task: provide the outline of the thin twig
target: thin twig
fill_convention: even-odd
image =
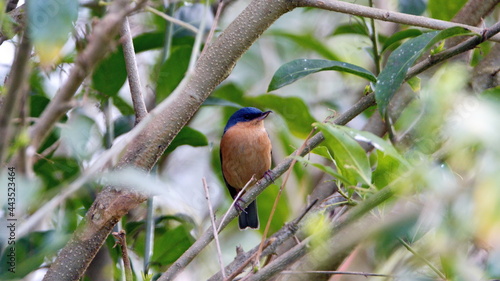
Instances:
[[[314,207],[318,200],[314,200],[299,216],[292,221],[293,222],[288,223],[270,237],[266,242],[263,250],[261,256],[262,257],[268,256],[274,253],[277,247],[286,241],[296,233],[298,226],[302,220],[309,211]],[[243,271],[250,262],[255,259],[258,250],[260,246],[260,243],[252,249],[244,253],[238,255],[231,263],[226,266],[225,271],[232,274],[226,279],[231,280]],[[221,272],[218,272],[211,277],[208,281],[221,280]]]
[[[219,0],[219,2],[214,20],[212,26],[208,35],[206,41],[205,45],[202,51],[200,56],[203,55],[208,46],[211,42],[216,29],[217,28],[221,12],[222,12],[224,5],[225,7],[224,0]]]
[[[209,210],[209,214],[213,231],[214,231],[214,238],[215,240],[218,257],[219,264],[221,268],[223,278],[225,279],[224,264],[222,258],[222,254],[217,231],[215,221],[215,214],[213,210],[210,198],[209,189],[208,185],[205,178],[203,176],[202,180],[208,206]]]
[[[159,16],[172,23],[176,24],[189,30],[197,34],[199,30],[197,28],[190,24],[177,19],[166,14],[150,6],[146,6],[145,9],[145,10],[153,13]]]
[[[203,39],[205,32],[205,28],[207,20],[207,14],[209,7],[209,2],[207,1],[204,7],[203,14],[199,28],[199,32],[197,34],[196,32],[195,42],[194,42],[189,63],[188,68],[188,72],[192,72],[194,69],[197,61],[199,57],[198,56],[200,53],[200,48],[203,41]]]
[[[285,187],[291,173],[296,162],[297,162],[297,158],[294,158],[291,163],[286,173],[283,181],[281,185],[278,193],[273,204],[269,218],[267,222],[266,227],[262,236],[261,244],[260,244],[257,257],[258,257],[260,257],[263,247],[266,238],[276,209],[283,190]],[[306,139],[302,144],[300,148],[297,150],[297,154],[301,154],[305,147],[307,142],[312,136],[316,131],[316,128],[313,128],[309,134]],[[259,259],[257,258],[256,263],[257,264],[259,264]]]
[[[376,30],[375,21],[373,18],[370,18],[371,31],[370,32],[370,38],[372,42],[373,50],[373,56],[375,67],[375,73],[377,76],[380,72],[381,67],[380,62],[380,55],[378,49],[378,42]],[[369,6],[373,8],[373,0],[369,0]]]
[[[122,257],[126,279],[126,281],[133,281],[133,275],[132,271],[129,257],[128,252],[126,240],[126,233],[123,229],[118,232],[113,232],[112,235],[117,239],[113,248],[117,245],[121,246]]]
[[[150,197],[147,201],[147,208],[146,225],[145,238],[144,257],[143,270],[145,274],[148,274],[150,266],[151,259],[153,254],[154,238],[155,227],[154,208],[154,197]]]
[[[235,279],[252,261],[256,259],[259,253],[259,251],[257,251],[253,253],[250,258],[246,259],[240,266],[240,267],[235,270],[231,275],[226,278],[222,279],[225,281],[230,281]],[[269,246],[270,244],[274,242],[273,239],[270,239],[265,243],[264,248]],[[224,274],[224,267],[221,272]]]
[[[134,46],[130,29],[130,25],[127,16],[123,22],[121,32],[122,40],[123,40],[122,44],[125,62],[129,85],[131,95],[136,119],[135,124],[139,123],[147,114],[147,111],[142,92],[142,88],[137,64],[135,54]]]
[[[289,270],[291,271],[282,271],[281,274],[317,274],[338,275],[352,275],[356,276],[375,277],[379,277],[394,278],[398,277],[396,275],[388,274],[382,274],[363,272],[342,271],[293,271]]]
[[[221,230],[226,220],[226,218],[234,207],[237,202],[242,196],[245,192],[245,191],[250,185],[254,183],[256,179],[254,174],[251,178],[239,192],[235,198],[234,199],[229,208],[225,214],[222,218],[220,223],[217,229],[217,233],[219,233]]]
[[[417,252],[407,243],[402,239],[398,237],[398,239],[403,246],[416,257],[426,264],[429,268],[437,274],[441,279],[446,280],[446,276],[438,269],[428,260]]]

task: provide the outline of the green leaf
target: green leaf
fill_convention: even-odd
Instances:
[[[407,82],[408,84],[415,93],[419,92],[421,88],[421,79],[417,77],[413,77],[407,80]]]
[[[203,106],[224,106],[237,108],[241,108],[241,105],[238,104],[221,98],[209,96],[203,103]]]
[[[257,199],[257,206],[258,214],[260,221],[260,226],[259,231],[262,235],[265,229],[265,225],[268,223],[269,215],[274,205],[275,198],[278,196],[279,188],[275,185],[271,185],[262,192]],[[290,215],[290,204],[287,196],[282,196],[277,207],[270,227],[270,230],[273,234],[283,227],[288,220]]]
[[[122,48],[119,48],[118,51],[110,55],[106,58],[100,62],[93,73],[92,78],[93,88],[103,94],[107,96],[115,97],[120,89],[123,85],[127,78],[127,75],[125,63],[123,56],[123,52]]]
[[[429,0],[428,5],[428,9],[430,12],[432,18],[440,19],[447,21],[451,20],[456,14],[464,5],[468,0],[455,0],[451,1],[435,0]]]
[[[330,160],[333,159],[328,150],[327,147],[320,145],[319,145],[311,151],[313,153],[321,156],[325,158]]]
[[[68,39],[73,29],[73,24],[76,20],[78,15],[78,1],[56,1],[34,0],[27,1],[28,26],[30,37],[38,54],[42,65],[49,66],[54,63],[59,59],[61,49]]]
[[[299,34],[289,33],[285,31],[271,31],[270,34],[276,37],[281,37],[292,41],[304,49],[314,51],[325,58],[331,60],[340,60],[340,58],[325,44],[324,40],[319,40],[309,33],[303,34]]]
[[[190,228],[187,224],[183,224],[173,229],[168,229],[164,234],[160,236],[155,239],[154,248],[154,253],[152,258],[152,262],[158,264],[163,265],[167,265],[172,263],[186,251],[194,242],[194,238],[189,234]]]
[[[297,59],[283,65],[277,70],[272,79],[268,88],[268,91],[272,91],[292,83],[301,78],[317,72],[331,70],[345,72],[353,74],[373,82],[376,82],[376,77],[369,71],[361,67],[344,62],[315,59]]]
[[[178,47],[172,48],[172,52],[170,56],[161,67],[158,79],[156,91],[156,100],[158,104],[162,101],[172,93],[183,78],[184,77],[188,67],[192,49],[191,46],[180,46]]]
[[[422,34],[422,31],[417,29],[408,29],[396,33],[389,37],[384,43],[382,47],[381,53],[382,53],[388,49],[396,45],[401,41],[405,39],[410,38],[416,37]]]
[[[338,26],[332,34],[333,36],[338,35],[352,34],[356,34],[365,36],[369,36],[369,32],[364,24],[364,23],[359,22],[359,20],[355,23],[351,23],[340,25]]]
[[[43,158],[36,162],[34,166],[34,170],[37,176],[41,178],[43,182],[45,187],[49,188],[54,188],[68,181],[80,173],[80,166],[78,162],[73,158],[53,157],[49,159]]]
[[[50,101],[50,99],[42,95],[36,94],[37,95],[32,95],[29,97],[30,101],[30,116],[33,117],[39,117],[44,110],[47,105]]]
[[[386,66],[380,74],[377,80],[375,92],[377,104],[378,104],[381,115],[385,117],[387,107],[392,97],[402,84],[405,79],[407,71],[422,54],[436,43],[450,37],[460,35],[469,34],[471,32],[461,27],[454,27],[441,31],[436,31],[423,34],[415,38],[410,39],[394,51],[389,57]]]
[[[123,115],[119,117],[113,122],[113,129],[114,137],[115,139],[121,135],[126,133],[130,131],[134,126],[135,120],[135,116],[133,115]]]
[[[92,78],[93,87],[98,91],[108,96],[116,96],[116,95],[127,79],[127,75],[123,53],[123,49],[120,46],[117,50],[101,61],[93,73]],[[163,33],[148,33],[142,34],[134,38],[133,40],[135,52],[138,53],[148,50],[159,48],[163,46],[164,38]]]
[[[377,189],[381,189],[385,187],[394,181],[398,179],[401,175],[408,168],[405,168],[406,161],[402,162],[400,158],[396,158],[389,154],[385,154],[381,151],[377,151],[377,163],[376,168],[373,172],[373,184]]]
[[[183,127],[181,130],[174,139],[169,146],[166,151],[166,153],[169,153],[179,146],[184,145],[188,145],[197,147],[198,146],[204,146],[208,145],[208,141],[205,135],[202,133],[196,130],[189,127]]]
[[[354,139],[359,142],[364,142],[370,144],[378,150],[383,152],[383,153],[392,157],[398,160],[403,163],[406,163],[406,161],[401,155],[394,147],[392,144],[381,138],[369,132],[357,130],[349,127],[341,126],[337,126],[337,130],[338,129],[346,133]]]
[[[308,135],[312,128],[310,125],[316,121],[309,111],[309,109],[302,99],[295,97],[283,97],[271,94],[264,94],[259,96],[245,99],[249,105],[254,106],[261,109],[268,108],[282,116],[285,120],[290,131],[297,137],[304,138]],[[273,118],[271,116],[267,118]]]
[[[135,113],[133,107],[118,95],[117,95],[113,97],[113,105],[116,106],[122,115],[134,115]]]
[[[410,14],[415,15],[420,15],[425,11],[426,7],[426,2],[423,1],[425,0],[399,0],[399,11],[402,13]]]
[[[0,272],[0,280],[14,280],[21,279],[33,271],[39,268],[44,261],[44,257],[53,255],[64,245],[69,238],[69,236],[50,230],[51,231],[37,232],[31,232],[26,236],[19,239],[14,244],[7,247],[0,258],[2,269]],[[14,247],[15,251],[15,273],[7,271],[9,264],[11,249],[10,247]],[[4,230],[9,230],[6,226]]]
[[[296,158],[298,162],[313,166],[324,172],[342,181],[343,182],[348,182],[350,181],[339,173],[335,171],[332,167],[318,163],[314,163],[302,157],[294,157]]]
[[[369,185],[371,184],[371,170],[369,160],[363,148],[347,133],[336,125],[321,123],[313,124],[319,128],[325,137],[325,144],[334,158],[339,174],[345,179],[344,184],[351,185],[357,185],[358,182]]]

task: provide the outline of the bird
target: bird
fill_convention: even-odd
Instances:
[[[268,134],[264,126],[264,120],[272,111],[262,111],[253,107],[244,107],[235,112],[229,119],[224,129],[220,145],[220,156],[222,172],[225,183],[233,199],[236,197],[241,190],[253,176],[259,179],[267,175],[271,166],[271,155],[272,145]],[[258,229],[259,225],[256,201],[252,201],[239,215],[239,228],[243,230],[247,228]],[[240,209],[237,201],[235,207]]]

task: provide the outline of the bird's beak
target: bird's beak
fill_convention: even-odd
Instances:
[[[256,119],[260,120],[264,120],[271,112],[272,114],[272,111],[265,111],[267,112],[263,112],[261,116]]]

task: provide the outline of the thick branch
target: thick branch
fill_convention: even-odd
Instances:
[[[437,30],[441,30],[456,26],[460,26],[477,33],[481,33],[482,29],[477,27],[458,23],[454,23],[446,21],[423,17],[374,8],[364,6],[336,0],[324,0],[320,1],[316,0],[297,0],[298,5],[302,7],[313,7],[359,16],[408,25],[417,26]],[[490,38],[491,41],[500,42],[500,36],[497,35]]]

